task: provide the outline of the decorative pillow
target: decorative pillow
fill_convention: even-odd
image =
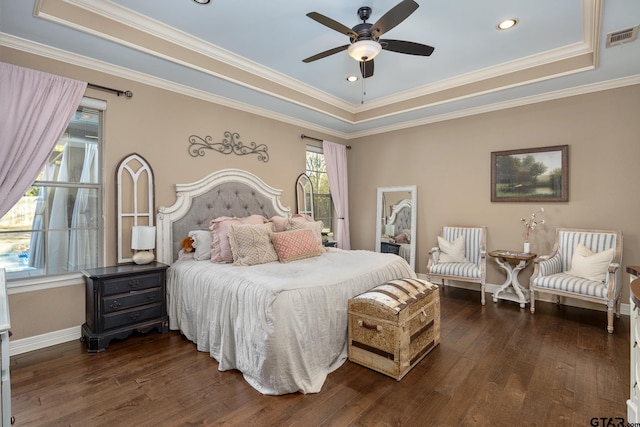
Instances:
[[[571,275],[595,281],[602,282],[606,279],[606,273],[615,253],[615,248],[613,248],[596,253],[592,252],[589,248],[584,245],[579,243],[574,252],[571,263],[571,268],[567,273]]]
[[[287,230],[310,229],[313,233],[318,243],[322,246],[322,230],[324,226],[323,221],[309,221],[299,218],[303,216],[309,218],[311,218],[305,215],[297,215],[288,220],[287,225]]]
[[[410,243],[410,240],[409,235],[403,232],[399,234],[394,237],[394,241],[397,243]]]
[[[280,262],[285,263],[297,260],[321,255],[324,251],[324,247],[318,243],[312,230],[308,229],[299,229],[273,234],[271,239]]]
[[[211,231],[207,230],[195,230],[189,232],[188,236],[193,240],[192,245],[195,250],[193,258],[197,261],[206,260],[211,259],[212,245],[212,235]]]
[[[439,236],[438,237],[438,243],[440,251],[438,259],[438,263],[455,262],[470,262],[465,258],[465,253],[464,236],[460,235],[454,242],[450,242]]]
[[[287,218],[280,216],[274,216],[269,219],[270,224],[271,223],[272,223],[274,232],[282,232],[287,230],[287,224],[288,218]]]
[[[233,256],[233,261],[234,265],[247,266],[271,262],[278,261],[278,256],[271,241],[272,231],[272,225],[268,223],[264,224],[242,224],[232,223],[229,227],[228,238]]]
[[[267,220],[258,214],[243,218],[229,217],[220,217],[211,221],[210,229],[212,233],[212,238],[211,261],[215,263],[232,263],[234,260],[228,237],[229,228],[231,224],[262,224]]]

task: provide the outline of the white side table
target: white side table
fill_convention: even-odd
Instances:
[[[494,257],[498,265],[502,267],[506,273],[506,280],[500,288],[493,293],[493,301],[496,302],[500,299],[518,302],[521,308],[525,308],[525,305],[530,302],[528,291],[518,282],[518,274],[523,269],[538,255],[534,253],[519,253],[511,251],[501,250],[488,252],[490,256]]]

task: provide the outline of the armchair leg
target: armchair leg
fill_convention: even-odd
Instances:
[[[530,311],[533,315],[535,312],[535,295],[534,290],[531,290],[530,293]]]
[[[608,333],[613,333],[614,329],[613,324],[614,319],[613,312],[613,307],[608,307],[607,312],[608,325],[607,328]]]
[[[483,283],[481,283],[481,303],[484,307],[486,301],[485,296],[485,284]]]

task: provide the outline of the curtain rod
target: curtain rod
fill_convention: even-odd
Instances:
[[[125,91],[120,90],[107,87],[90,83],[88,83],[88,87],[104,91],[115,93],[119,96],[123,95],[128,98],[131,98],[133,95],[132,91],[127,90]]]
[[[323,142],[323,140],[318,138],[313,137],[305,135],[306,134],[301,134],[301,139],[308,139],[320,142]],[[349,145],[346,146],[347,149],[351,149],[351,146]]]

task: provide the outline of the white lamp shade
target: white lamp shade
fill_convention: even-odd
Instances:
[[[155,248],[155,237],[156,227],[152,226],[133,226],[132,229],[132,237],[131,248],[138,250],[146,250]]]
[[[378,42],[371,40],[361,40],[351,44],[348,48],[348,53],[350,56],[358,61],[367,61],[372,59],[379,54],[383,47]]]

